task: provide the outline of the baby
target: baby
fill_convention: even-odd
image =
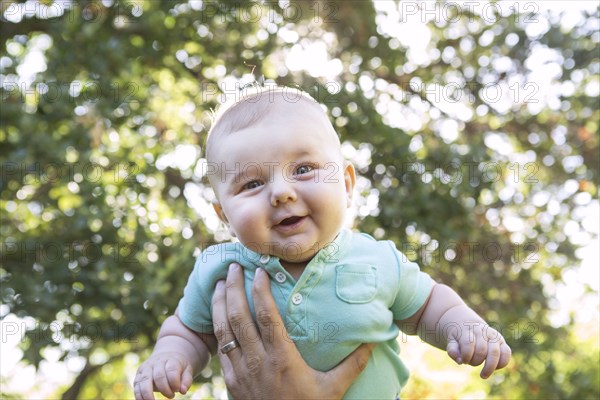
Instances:
[[[484,365],[481,375],[484,379],[508,364],[512,352],[503,337],[488,325],[449,287],[436,283],[415,264],[407,261],[391,241],[378,241],[365,234],[353,232],[343,227],[355,184],[355,168],[343,158],[338,137],[326,114],[315,100],[296,89],[278,87],[251,93],[219,110],[209,134],[206,149],[210,182],[215,192],[214,210],[240,242],[221,244],[209,247],[198,257],[175,315],[165,321],[153,354],[137,372],[165,396],[181,381],[180,391],[187,392],[193,376],[204,368],[216,343],[212,324],[211,301],[216,282],[226,278],[228,266],[234,261],[243,267],[250,310],[255,315],[250,290],[255,272],[261,267],[271,278],[271,291],[288,333],[308,365],[320,371],[330,370],[363,343],[377,343],[366,367],[345,394],[345,398],[366,399],[395,399],[408,379],[408,371],[400,359],[397,338],[400,329],[409,334],[419,334],[423,340],[447,352],[459,364]],[[235,351],[236,341],[222,347],[221,352]],[[140,389],[136,387],[136,396],[140,398]]]

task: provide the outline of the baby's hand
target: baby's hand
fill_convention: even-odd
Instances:
[[[141,365],[137,372],[134,382],[134,393],[136,400],[145,400],[154,399],[153,391],[158,391],[168,398],[173,398],[176,391],[185,394],[191,385],[193,379],[191,366],[184,355],[172,352],[153,355]]]
[[[451,358],[455,360],[458,364],[468,364],[473,366],[477,366],[485,362],[484,366],[480,374],[481,378],[486,379],[496,370],[503,368],[509,363],[511,356],[511,350],[504,338],[500,333],[488,325],[480,322],[462,323],[459,330],[458,324],[447,330],[448,336],[447,352]]]

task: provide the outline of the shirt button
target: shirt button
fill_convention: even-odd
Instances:
[[[292,298],[292,300],[293,304],[297,305],[301,303],[303,299],[303,297],[300,293],[296,293]]]
[[[270,258],[270,256],[268,255],[262,255],[260,258],[260,262],[263,264],[265,264],[269,262]]]
[[[285,282],[287,278],[285,274],[282,272],[277,272],[275,275],[275,280],[280,283],[284,283]]]

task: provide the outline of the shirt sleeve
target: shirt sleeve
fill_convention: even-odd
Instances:
[[[194,331],[202,333],[213,333],[213,325],[212,320],[211,305],[216,283],[218,279],[223,279],[226,274],[218,264],[217,266],[218,257],[210,257],[215,251],[209,251],[210,248],[204,251],[196,260],[193,270],[184,289],[183,297],[180,299],[178,307],[178,315],[183,324]]]
[[[429,275],[421,271],[417,264],[409,261],[407,257],[397,249],[393,243],[389,242],[392,247],[397,260],[397,264],[399,272],[399,283],[395,300],[390,308],[393,314],[394,320],[403,320],[412,316],[424,305],[428,298],[435,283]]]

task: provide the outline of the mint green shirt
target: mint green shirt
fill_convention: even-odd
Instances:
[[[226,243],[209,247],[198,257],[179,304],[179,317],[186,326],[197,332],[213,333],[211,302],[217,280],[226,278],[229,263],[236,262],[244,267],[245,287],[251,313],[256,317],[251,294],[252,281],[257,268],[263,268],[270,275],[272,293],[286,329],[306,363],[320,372],[330,370],[363,343],[380,343],[374,349],[367,366],[344,395],[345,399],[395,399],[408,378],[408,370],[399,358],[399,346],[396,339],[400,331],[393,321],[405,319],[413,315],[427,300],[434,282],[431,278],[399,252],[391,241],[377,241],[368,235],[343,229],[333,242],[317,253],[307,266],[298,281],[286,272],[276,257],[258,254],[239,243]],[[273,327],[281,330],[285,327]]]

